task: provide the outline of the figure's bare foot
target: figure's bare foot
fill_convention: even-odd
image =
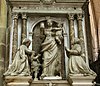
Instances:
[[[34,78],[34,81],[38,81],[38,78]]]

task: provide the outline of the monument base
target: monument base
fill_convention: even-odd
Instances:
[[[30,86],[70,86],[67,80],[39,80],[37,81],[33,81]]]
[[[30,76],[5,76],[5,81],[7,86],[29,86],[32,81],[32,77]]]
[[[94,83],[93,82],[95,78],[95,76],[85,76],[81,75],[77,75],[75,76],[70,76],[69,75],[68,80],[71,85],[72,86],[94,86]]]

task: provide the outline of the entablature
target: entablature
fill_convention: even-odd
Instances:
[[[61,14],[64,13],[62,14],[67,13],[82,13],[82,6],[83,6],[86,1],[87,3],[87,0],[5,0],[9,2],[9,5],[13,6],[12,7],[12,12],[16,12],[21,13],[23,12],[28,13],[59,13]]]
[[[37,4],[41,5],[42,4],[46,5],[50,5],[59,4],[57,5],[61,4],[65,5],[72,6],[74,5],[75,7],[75,5],[78,6],[82,7],[85,2],[87,2],[87,0],[5,0],[8,2],[13,6],[20,5],[32,5]]]

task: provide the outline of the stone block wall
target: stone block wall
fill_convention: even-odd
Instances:
[[[0,0],[0,86],[3,86],[3,80],[4,66],[4,61],[5,55],[6,51],[5,53],[6,49],[6,16],[7,18],[6,13],[6,4],[5,0]]]

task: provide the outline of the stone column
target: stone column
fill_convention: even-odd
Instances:
[[[69,37],[70,41],[70,48],[72,48],[72,44],[74,40],[75,35],[74,28],[74,14],[69,14],[69,22],[70,20],[69,25],[70,28],[69,29],[69,33],[70,39]]]
[[[27,37],[27,17],[25,13],[23,13],[22,16],[22,29],[21,40],[21,44],[23,40],[23,39]]]
[[[13,44],[12,49],[12,58],[13,56],[12,60],[13,59],[16,53],[18,44],[18,15],[19,14],[15,13],[13,15],[14,24],[13,33],[13,42],[12,46]]]
[[[82,53],[83,54],[85,55],[85,49],[84,38],[82,26],[82,16],[84,15],[80,14],[77,14],[78,24],[78,38],[82,40],[81,41]]]
[[[77,14],[78,24],[78,38],[82,39],[81,44],[82,48],[82,52],[83,54],[85,50],[84,39],[82,26],[82,14]]]
[[[82,24],[82,14],[77,14],[78,24],[78,37],[83,39],[83,35]]]

